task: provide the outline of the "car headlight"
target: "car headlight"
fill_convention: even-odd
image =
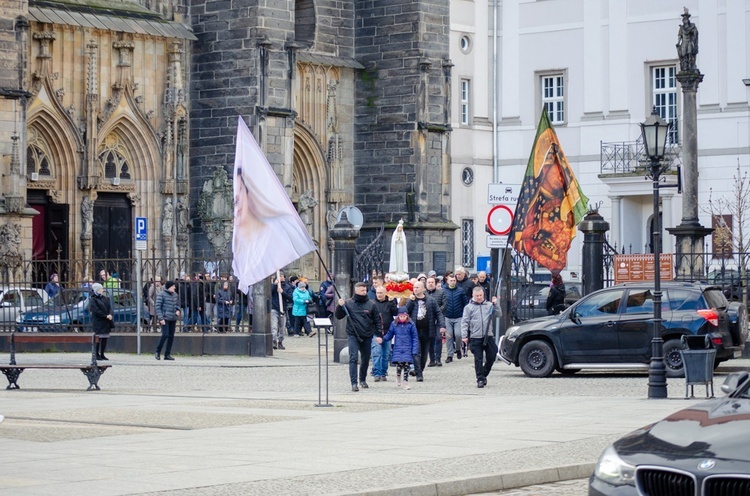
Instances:
[[[15,321],[15,323],[20,324],[22,321],[22,315],[19,314],[16,318]]]
[[[517,337],[515,335],[520,328],[520,326],[512,326],[507,329],[507,330],[505,335],[507,339],[513,340]]]
[[[48,319],[48,323],[53,324],[59,324],[61,321],[61,319],[59,315],[49,315]]]
[[[620,458],[613,446],[610,446],[603,452],[598,461],[594,473],[597,478],[612,485],[618,486],[627,485],[635,486],[635,466],[628,464]]]

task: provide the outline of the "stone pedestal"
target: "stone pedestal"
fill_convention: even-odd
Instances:
[[[583,296],[603,288],[603,253],[605,234],[610,228],[609,223],[596,211],[590,211],[579,224],[579,228],[584,234],[582,257],[583,287]]]
[[[338,300],[339,296],[346,300],[353,294],[352,274],[356,240],[359,236],[359,232],[349,221],[345,212],[329,232],[329,236],[334,242],[333,262],[334,283],[339,293],[334,297]],[[346,319],[338,319],[334,318],[334,362],[340,362],[341,350],[347,347]]]
[[[270,314],[271,314],[270,302],[271,284],[268,277],[252,286],[252,291],[253,301],[256,302],[254,309],[253,320],[253,331],[250,337],[250,356],[259,357],[273,356]]]

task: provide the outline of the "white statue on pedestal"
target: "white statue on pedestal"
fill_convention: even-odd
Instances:
[[[406,240],[403,224],[403,219],[401,219],[398,224],[392,235],[390,254],[389,275],[391,281],[398,282],[402,282],[408,280],[409,276],[408,269],[408,258]]]

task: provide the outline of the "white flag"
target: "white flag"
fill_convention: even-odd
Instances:
[[[232,247],[233,255],[233,268],[240,290],[247,294],[248,287],[308,253],[317,249],[286,192],[243,119],[239,116],[237,134],[233,182],[235,205]]]

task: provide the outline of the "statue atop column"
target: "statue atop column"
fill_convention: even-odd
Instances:
[[[88,195],[84,195],[82,199],[81,205],[82,227],[80,236],[81,240],[88,240],[92,239],[93,216],[94,218],[93,209],[93,203]]]
[[[408,263],[408,255],[406,239],[404,229],[404,222],[402,218],[398,224],[392,235],[390,250],[389,272],[386,275],[385,285],[388,296],[392,298],[407,298],[412,294],[413,286],[409,280]]]
[[[688,9],[684,7],[684,12],[682,15],[682,24],[679,29],[678,36],[678,41],[676,46],[680,62],[680,67],[681,71],[693,72],[697,72],[696,61],[696,57],[698,53],[698,30],[695,24],[690,21],[690,15]]]

